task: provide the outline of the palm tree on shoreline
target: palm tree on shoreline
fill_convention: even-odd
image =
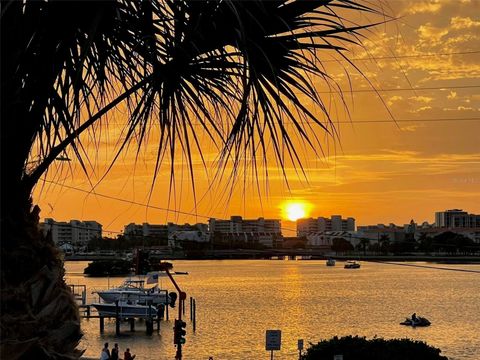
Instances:
[[[313,79],[322,79],[327,86],[339,89],[322,67],[320,54],[324,51],[334,52],[345,59],[343,44],[360,43],[361,31],[373,24],[359,25],[347,20],[352,11],[378,13],[372,6],[349,0],[273,1],[126,1],[8,1],[2,1],[1,23],[2,77],[1,170],[2,174],[1,245],[1,357],[15,354],[16,358],[77,358],[80,353],[75,349],[81,336],[78,312],[63,280],[63,266],[51,241],[38,231],[40,209],[33,205],[32,190],[53,162],[66,155],[74,156],[87,174],[89,160],[81,139],[86,132],[95,137],[107,113],[122,104],[128,108],[128,122],[118,154],[134,139],[141,147],[153,122],[159,125],[160,141],[152,185],[166,156],[172,159],[179,148],[186,154],[193,180],[192,151],[203,153],[195,124],[219,147],[223,164],[232,163],[235,172],[248,157],[256,169],[256,155],[265,155],[270,140],[279,168],[289,161],[301,168],[301,163],[292,139],[299,136],[315,153],[320,144],[313,130],[314,125],[335,137],[327,106],[317,93]],[[312,101],[323,115],[321,119],[298,99],[300,94]],[[293,125],[287,131],[286,123]]]

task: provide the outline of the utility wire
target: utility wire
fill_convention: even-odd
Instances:
[[[349,61],[362,61],[383,60],[395,60],[405,58],[412,58],[433,57],[440,56],[461,55],[465,55],[476,54],[480,53],[477,49],[473,51],[455,52],[436,53],[432,54],[423,54],[403,55],[381,56],[377,57],[353,58]],[[348,61],[344,59],[327,59],[320,62],[335,62]]]
[[[444,267],[440,267],[424,265],[409,264],[403,263],[389,262],[385,261],[369,260],[363,260],[369,262],[380,263],[390,265],[406,266],[410,267],[423,268],[439,270],[452,271],[463,272],[476,273],[480,274],[480,270],[460,269],[448,268]]]
[[[367,120],[362,120],[340,121],[331,121],[335,124],[339,123],[342,124],[351,124],[353,125],[365,123],[394,123],[417,122],[437,122],[460,121],[479,121],[480,117],[468,117],[464,118],[450,118],[428,119],[389,119]],[[301,121],[298,123],[315,123],[312,121]]]
[[[423,122],[438,122],[461,121],[479,121],[480,117],[459,117],[455,118],[417,119],[384,119],[362,120],[340,120],[338,121],[332,120],[332,123],[337,124],[352,124],[352,125],[368,123],[400,123]],[[116,125],[129,126],[129,123],[111,122],[108,124]],[[298,121],[299,124],[313,124],[317,122],[312,121],[307,121]],[[196,122],[192,122],[189,126],[197,126],[204,127],[204,125]],[[294,125],[288,122],[282,124],[285,126]],[[150,126],[160,126],[155,121],[152,125],[151,123]]]
[[[355,93],[376,92],[374,93],[381,92],[385,92],[408,91],[423,91],[436,90],[459,89],[464,89],[479,88],[480,85],[455,85],[451,86],[441,86],[419,87],[397,88],[375,89],[376,88],[370,89],[361,89],[343,90],[342,93]],[[336,94],[340,92],[339,90],[337,91],[316,91],[316,93],[327,94]],[[303,93],[298,93],[301,94]]]
[[[109,195],[99,193],[95,192],[94,195],[96,196],[118,201],[130,204],[154,209],[164,211],[185,215],[209,219],[213,217],[194,213],[165,208],[138,202],[117,197]],[[89,194],[93,194],[90,191],[73,186],[63,184],[55,181],[49,180],[43,178],[42,181],[52,184],[61,186],[70,189]],[[291,231],[292,232],[296,232],[296,230],[288,228],[280,227],[281,230]],[[120,232],[110,231],[104,230],[105,232],[120,233]]]
[[[91,191],[83,189],[53,181],[45,179],[41,179],[41,181],[61,186],[70,189],[89,194],[93,194],[96,196],[118,201],[134,205],[136,205],[163,211],[171,212],[179,214],[204,218],[208,219],[212,217],[197,214],[188,212],[170,209],[152,205],[147,204],[121,198],[109,195],[98,193],[97,192],[93,193]]]

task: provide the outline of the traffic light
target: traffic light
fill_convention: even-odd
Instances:
[[[175,320],[174,327],[174,344],[179,345],[183,344],[186,342],[185,338],[186,332],[185,328],[187,323],[181,320]]]

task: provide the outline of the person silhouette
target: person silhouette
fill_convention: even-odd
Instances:
[[[131,356],[130,350],[128,347],[124,353],[124,360],[132,360],[137,356],[135,355]]]
[[[108,348],[109,345],[107,341],[104,345],[104,348],[103,348],[100,356],[100,360],[110,360],[110,352]]]
[[[111,352],[111,355],[110,360],[118,360],[119,358],[119,350],[118,343],[116,343],[115,342],[114,347]]]

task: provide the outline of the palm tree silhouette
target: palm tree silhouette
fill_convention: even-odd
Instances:
[[[51,241],[38,231],[40,209],[34,205],[31,196],[34,187],[55,159],[75,158],[87,174],[89,160],[80,136],[86,132],[95,139],[106,113],[122,104],[129,110],[126,134],[118,153],[125,149],[133,138],[141,146],[146,140],[149,127],[154,123],[160,127],[160,142],[152,183],[154,183],[164,156],[174,157],[178,147],[186,154],[193,180],[192,151],[202,152],[199,133],[205,134],[217,144],[222,164],[233,164],[234,173],[247,157],[256,169],[257,153],[265,158],[269,139],[279,168],[289,161],[303,169],[292,139],[297,136],[316,153],[320,144],[313,130],[315,125],[335,137],[335,131],[328,112],[328,107],[318,95],[314,81],[319,78],[327,86],[341,91],[324,70],[321,55],[324,51],[334,52],[347,61],[343,44],[360,44],[361,32],[373,24],[358,25],[347,19],[350,12],[381,13],[377,9],[354,0],[268,1],[204,1],[158,0],[66,1],[11,1],[2,2],[1,24],[2,76],[1,170],[2,174],[1,255],[2,356],[15,353],[18,358],[49,358],[78,357],[77,344],[81,336],[78,312],[63,280],[63,266]],[[300,100],[300,95],[314,103],[323,115],[319,117]]]

